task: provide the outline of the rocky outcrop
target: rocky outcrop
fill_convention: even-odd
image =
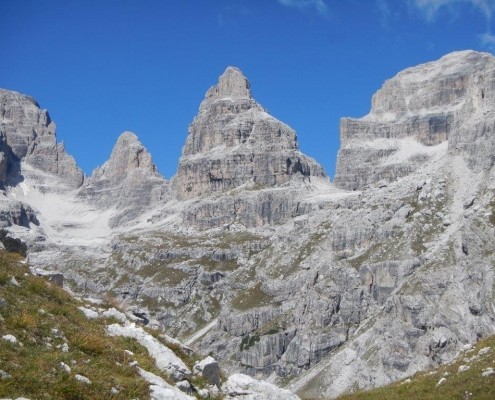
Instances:
[[[228,67],[220,78],[217,85],[210,88],[200,106],[199,112],[190,126],[187,139],[179,164],[177,175],[174,182],[179,199],[188,199],[215,193],[221,193],[245,185],[256,189],[274,187],[296,180],[310,180],[313,176],[326,177],[322,167],[310,158],[304,155],[298,150],[296,134],[291,128],[271,116],[251,96],[250,84],[238,68]]]
[[[35,265],[50,267],[59,264],[68,285],[75,290],[98,295],[110,293],[145,323],[154,319],[170,334],[177,335],[205,355],[211,353],[228,372],[241,372],[285,383],[306,398],[330,397],[351,390],[384,384],[451,360],[463,346],[495,331],[494,284],[495,169],[493,165],[494,57],[483,53],[461,52],[402,72],[385,84],[373,100],[372,111],[366,118],[342,121],[342,143],[336,180],[343,191],[324,183],[318,166],[298,151],[294,132],[267,114],[251,97],[249,84],[239,71],[230,67],[206,96],[191,127],[174,183],[177,196],[152,197],[167,185],[157,175],[151,159],[134,135],[126,133],[119,140],[109,161],[80,189],[78,201],[68,203],[65,197],[50,196],[51,201],[65,201],[64,212],[47,207],[47,217],[63,219],[50,227],[46,249],[29,257]],[[134,229],[116,220],[117,229],[97,225],[114,209],[119,217],[151,216]],[[242,377],[241,381],[223,388],[225,396],[258,396],[250,378]],[[79,224],[66,222],[73,211],[80,214]],[[36,228],[23,217],[22,232]],[[84,198],[93,205],[85,208],[77,202]],[[18,218],[22,212],[14,207],[11,218]],[[7,191],[8,196],[21,195],[21,184],[18,191]]]
[[[55,125],[46,110],[42,110],[33,98],[11,91],[0,89],[0,185],[5,186],[13,186],[22,180],[21,161],[28,164],[37,170],[58,176],[62,181],[71,188],[77,188],[82,185],[84,178],[83,172],[77,166],[72,156],[68,155],[65,151],[64,145],[56,142]]]
[[[164,178],[159,174],[150,154],[142,144],[133,132],[124,132],[119,137],[113,149],[109,159],[104,165],[95,169],[92,175],[80,190],[78,196],[96,204],[102,208],[114,208],[118,210],[118,214],[111,221],[111,225],[117,225],[134,219],[152,206],[167,200],[167,184]]]
[[[441,143],[448,142],[448,149],[451,154],[464,154],[470,167],[486,168],[494,164],[493,156],[495,148],[493,130],[495,123],[494,107],[495,103],[495,86],[492,78],[495,68],[495,59],[490,54],[470,51],[463,51],[449,54],[437,61],[404,70],[393,78],[385,82],[383,86],[373,97],[370,114],[360,119],[343,118],[341,122],[341,147],[339,151],[334,185],[349,190],[360,190],[369,186],[378,186],[408,175],[419,168],[436,154],[436,149],[443,149]]]

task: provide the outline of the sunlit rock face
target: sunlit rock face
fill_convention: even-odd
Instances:
[[[297,138],[293,129],[268,114],[265,109],[254,100],[251,95],[250,84],[238,68],[228,67],[217,84],[208,90],[197,115],[190,126],[188,135],[179,164],[177,176],[175,182],[179,198],[184,199],[193,198],[213,193],[221,193],[248,183],[258,188],[276,187],[295,180],[310,180],[312,176],[324,177],[325,174],[321,166],[298,150]]]
[[[56,142],[55,126],[46,110],[42,110],[33,98],[16,92],[0,89],[0,185],[14,185],[22,180],[21,161],[40,171],[56,175],[67,185],[72,188],[76,188],[82,185],[84,177],[83,172],[77,166],[73,157],[67,154],[63,144]]]
[[[374,96],[371,114],[359,120],[344,119],[336,180],[340,188],[330,185],[319,165],[298,151],[293,130],[267,114],[251,97],[249,84],[238,70],[230,67],[208,93],[190,130],[174,183],[169,185],[157,173],[149,154],[133,133],[124,133],[119,139],[109,160],[76,190],[59,192],[52,182],[62,178],[21,162],[22,170],[45,178],[47,185],[41,194],[36,189],[37,181],[30,178],[0,193],[0,225],[11,235],[27,240],[29,263],[46,270],[57,269],[75,292],[114,299],[145,321],[153,319],[171,335],[178,336],[200,352],[214,355],[224,371],[249,373],[276,382],[307,398],[331,398],[345,392],[382,385],[452,360],[464,346],[494,333],[495,271],[495,180],[493,132],[495,87],[494,57],[484,53],[458,52],[433,62],[403,71],[390,81]],[[253,386],[249,379],[241,378],[232,388]]]
[[[167,199],[168,185],[164,178],[159,174],[150,154],[133,132],[124,132],[119,137],[107,162],[94,170],[92,175],[78,193],[78,197],[96,204],[101,208],[107,209],[112,208],[117,209],[117,214],[111,220],[111,225],[118,225],[136,218],[150,208]]]
[[[489,54],[470,51],[463,51],[449,54],[437,61],[406,69],[385,83],[373,97],[371,111],[367,116],[359,119],[345,118],[341,120],[341,147],[339,151],[334,185],[345,189],[358,190],[391,182],[414,171],[432,157],[433,148],[447,141],[450,154],[465,154],[470,169],[492,166],[495,141],[493,133],[495,124],[495,85],[493,79],[495,71],[495,58]]]

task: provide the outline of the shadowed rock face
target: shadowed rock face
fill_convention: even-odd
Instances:
[[[344,118],[341,122],[341,147],[338,158],[334,185],[345,189],[356,190],[394,180],[409,174],[421,166],[430,158],[428,148],[447,141],[450,154],[464,153],[471,168],[490,167],[493,163],[492,156],[495,145],[493,134],[495,119],[493,108],[495,104],[495,85],[492,78],[495,71],[495,59],[489,54],[470,51],[452,53],[438,60],[405,70],[386,82],[373,97],[371,112],[361,119]]]
[[[82,185],[84,178],[83,172],[77,166],[73,157],[65,152],[64,145],[56,142],[55,125],[51,120],[47,111],[41,109],[33,98],[14,92],[0,89],[0,182],[2,186],[15,184],[22,180],[22,175],[19,162],[23,161],[38,170],[56,175],[61,178],[63,182],[72,188],[77,188]]]
[[[308,179],[312,176],[326,176],[321,166],[298,150],[296,133],[291,128],[268,114],[265,109],[252,98],[249,83],[240,70],[232,67],[228,67],[217,84],[208,90],[197,115],[190,126],[188,135],[179,164],[177,176],[175,182],[178,197],[184,199],[197,197],[217,192],[224,192],[248,183],[260,188],[273,187],[298,179]]]

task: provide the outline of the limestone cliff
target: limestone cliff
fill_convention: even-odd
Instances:
[[[42,110],[33,98],[11,91],[0,89],[0,186],[14,185],[22,180],[21,161],[40,171],[56,175],[67,185],[72,188],[78,188],[83,184],[84,174],[77,166],[73,157],[66,153],[63,144],[56,143],[55,126],[46,110]]]
[[[465,153],[470,167],[486,168],[492,166],[495,147],[493,133],[495,122],[495,85],[492,78],[495,68],[495,59],[490,54],[471,51],[454,52],[438,60],[407,69],[385,82],[382,88],[373,96],[371,111],[367,116],[359,119],[344,118],[341,122],[341,147],[339,151],[334,185],[349,190],[360,190],[370,186],[382,185],[415,171],[431,158],[432,148],[447,141],[450,154]]]
[[[238,68],[228,67],[217,84],[208,90],[197,115],[190,126],[186,142],[180,160],[175,184],[179,198],[184,199],[193,198],[213,193],[221,193],[248,184],[256,188],[276,187],[294,180],[310,180],[312,176],[326,177],[322,167],[310,158],[304,155],[298,150],[296,134],[290,127],[274,118],[252,98],[249,82]]]
[[[299,152],[294,131],[267,114],[251,97],[249,84],[239,71],[229,67],[217,86],[209,90],[192,124],[174,183],[176,194],[153,197],[163,186],[149,155],[132,133],[121,136],[108,162],[71,198],[44,193],[33,196],[20,184],[6,191],[6,198],[28,199],[39,212],[41,233],[25,217],[26,209],[12,207],[10,213],[19,224],[8,227],[9,231],[22,237],[35,236],[28,255],[32,264],[47,269],[57,267],[75,291],[96,296],[110,294],[144,321],[155,317],[161,326],[203,353],[213,354],[229,372],[241,371],[289,385],[290,389],[310,398],[333,397],[350,390],[378,386],[452,360],[461,348],[495,331],[495,247],[492,239],[495,231],[494,104],[495,89],[494,56],[470,51],[450,54],[437,61],[405,70],[389,81],[373,98],[371,114],[359,120],[343,119],[336,182],[343,190],[329,185],[319,165]]]
[[[123,132],[118,139],[107,162],[95,169],[92,175],[78,193],[79,197],[97,204],[101,208],[115,208],[118,212],[112,219],[111,224],[116,225],[134,219],[154,205],[167,199],[167,184],[164,178],[159,174],[150,154],[142,144],[133,132]]]

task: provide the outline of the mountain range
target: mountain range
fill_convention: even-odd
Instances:
[[[250,83],[240,70],[229,66],[207,93],[190,125],[175,176],[168,181],[159,174],[150,154],[133,132],[124,132],[118,139],[108,161],[86,176],[56,139],[56,125],[32,97],[0,88],[0,239],[6,248],[22,248],[34,273],[49,275],[63,274],[65,287],[78,295],[111,299],[146,323],[152,323],[204,355],[212,354],[229,373],[241,372],[289,389],[301,397],[332,398],[351,391],[381,386],[453,360],[462,348],[495,333],[494,277],[495,183],[495,57],[487,53],[463,51],[446,55],[439,60],[406,69],[389,80],[373,95],[370,113],[360,119],[342,118],[340,127],[341,143],[333,183],[316,161],[300,152],[295,131],[274,117],[253,99]]]

